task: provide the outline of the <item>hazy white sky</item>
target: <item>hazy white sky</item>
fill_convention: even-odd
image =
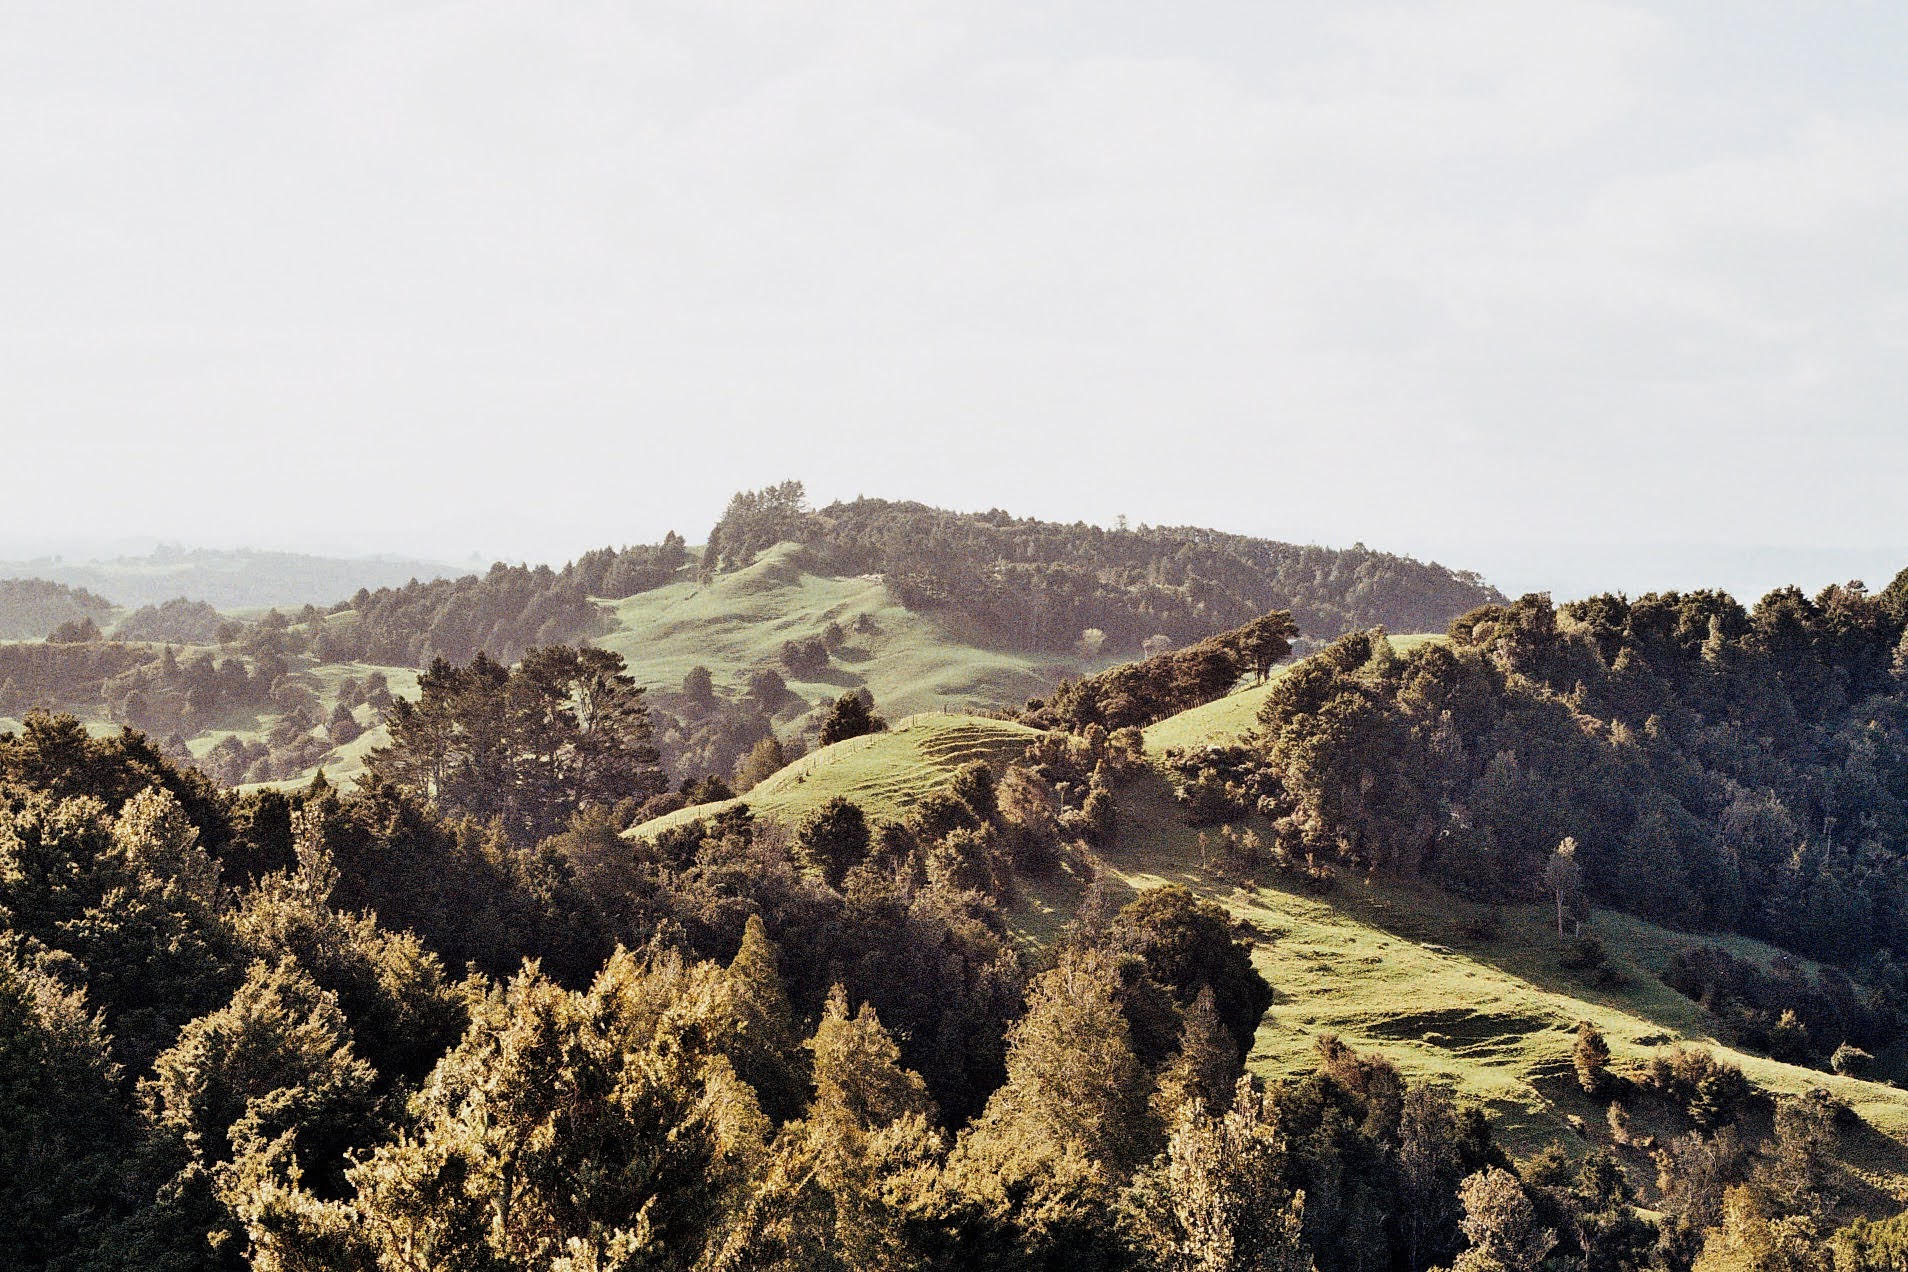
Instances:
[[[820,499],[866,493],[1098,521],[1192,522],[1307,541],[1364,542],[1465,562],[1458,544],[1567,542],[1908,544],[1908,4],[1876,3],[1024,3],[688,3],[0,1],[0,540],[144,534],[204,543],[564,558],[593,543],[702,535],[731,489],[799,475]]]

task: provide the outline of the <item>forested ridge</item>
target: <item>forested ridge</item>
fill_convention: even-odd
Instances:
[[[1470,607],[1504,599],[1477,575],[1357,546],[1347,549],[1280,543],[1194,527],[1106,528],[1014,517],[1001,510],[964,514],[915,503],[863,498],[810,510],[799,482],[738,494],[708,538],[707,564],[732,569],[779,541],[809,543],[825,568],[844,573],[881,573],[893,593],[909,607],[954,615],[989,638],[1029,648],[1070,648],[1089,630],[1100,633],[1109,652],[1138,653],[1150,637],[1181,645],[1235,627],[1271,609],[1289,610],[1305,633],[1318,637],[1381,624],[1395,631],[1437,630]]]
[[[1291,610],[1305,632],[1318,636],[1379,624],[1401,630],[1441,629],[1456,614],[1502,597],[1475,575],[1382,552],[1282,544],[1204,529],[1155,527],[1113,530],[1012,517],[998,510],[974,515],[868,498],[811,510],[800,482],[737,494],[711,531],[700,564],[706,572],[739,568],[776,543],[792,541],[809,547],[808,568],[819,574],[881,574],[892,596],[910,608],[942,615],[959,630],[1015,649],[1070,649],[1086,639],[1109,652],[1137,653],[1149,639],[1173,646],[1198,641],[1275,608]],[[662,544],[595,551],[562,568],[495,565],[485,575],[362,592],[338,608],[350,614],[322,626],[314,646],[321,658],[421,667],[435,656],[464,662],[480,650],[508,662],[535,645],[585,640],[602,632],[605,618],[589,598],[618,599],[670,583],[690,558],[682,539],[672,534]]]
[[[353,679],[324,728],[344,738],[370,718],[387,729],[356,785],[231,791],[245,757],[206,756],[220,781],[135,730],[95,739],[72,718],[37,712],[0,741],[0,1246],[24,1267],[169,1269],[1006,1268],[1720,1272],[1860,1272],[1899,1265],[1908,1220],[1844,1159],[1867,1130],[1835,1093],[1766,1090],[1710,1048],[1679,1044],[1624,1063],[1585,1021],[1565,1077],[1608,1116],[1609,1132],[1513,1160],[1464,1093],[1320,1032],[1305,1071],[1267,1080],[1244,1069],[1276,990],[1219,889],[1113,890],[1109,860],[1131,846],[1128,800],[1157,787],[1162,814],[1208,828],[1198,866],[1230,887],[1276,876],[1322,898],[1361,874],[1555,915],[1559,965],[1616,983],[1594,906],[1626,910],[1689,933],[1660,975],[1738,1048],[1842,1075],[1899,1074],[1908,952],[1908,573],[1885,590],[1780,591],[1747,608],[1719,593],[1486,601],[1404,655],[1374,626],[1282,665],[1311,632],[1283,608],[1061,686],[1000,724],[1025,752],[966,763],[885,821],[835,795],[780,823],[741,806],[644,823],[772,775],[796,750],[754,727],[689,746],[617,655],[516,625],[539,597],[603,597],[691,566],[675,539],[542,572],[501,566],[474,586],[429,584],[220,629],[221,657],[99,639],[7,646],[4,664],[109,683],[121,717],[165,725],[267,701],[304,720],[316,707],[295,669],[336,624],[433,642],[455,630],[536,642],[513,657],[432,655],[413,696]],[[1255,731],[1224,744],[1149,755],[1144,727],[1233,693],[1243,680],[1263,699]],[[788,691],[770,670],[725,704],[699,668],[677,694],[710,722],[771,719]],[[888,726],[866,693],[845,692],[821,715],[819,742],[851,745]],[[1010,922],[1028,897],[1080,895],[1051,935],[1032,942]],[[1719,945],[1717,931],[1755,936],[1799,957],[1762,963]],[[141,622],[203,624],[202,610],[170,605]]]

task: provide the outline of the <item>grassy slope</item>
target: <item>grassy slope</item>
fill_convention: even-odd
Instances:
[[[1322,897],[1288,884],[1239,885],[1198,868],[1197,831],[1185,826],[1163,781],[1148,777],[1121,792],[1119,843],[1103,856],[1122,882],[1135,890],[1178,882],[1212,898],[1259,931],[1253,959],[1279,994],[1255,1041],[1252,1065],[1263,1073],[1290,1073],[1308,1067],[1317,1034],[1336,1032],[1357,1049],[1382,1051],[1409,1075],[1448,1081],[1491,1104],[1515,1149],[1526,1152],[1568,1131],[1567,1118],[1576,1114],[1601,1138],[1605,1108],[1586,1099],[1576,1086],[1569,1061],[1577,1020],[1590,1019],[1607,1036],[1618,1065],[1645,1063],[1656,1047],[1678,1038],[1699,1041],[1730,1057],[1761,1087],[1790,1094],[1825,1086],[1850,1103],[1872,1127],[1908,1141],[1908,1093],[1883,1084],[1846,1079],[1736,1051],[1713,1038],[1710,1018],[1656,977],[1671,952],[1693,939],[1615,912],[1599,911],[1593,923],[1628,983],[1606,990],[1558,965],[1558,946],[1545,906],[1505,907],[1499,935],[1488,941],[1463,937],[1460,924],[1480,908],[1440,893],[1348,878]],[[1731,938],[1735,952],[1768,961],[1778,952],[1742,938]],[[1908,1166],[1897,1146],[1874,1161],[1890,1177]]]
[[[1015,704],[1049,690],[1061,675],[1096,669],[1112,661],[984,649],[964,642],[934,618],[894,604],[877,577],[818,577],[801,569],[799,547],[789,544],[770,550],[748,568],[704,582],[692,578],[610,604],[617,628],[594,643],[622,654],[638,682],[672,694],[692,667],[708,666],[720,688],[739,695],[751,670],[779,667],[782,642],[819,635],[831,620],[849,632],[824,679],[788,681],[792,691],[811,704],[865,684],[882,712],[892,717],[950,707],[957,710]],[[876,629],[869,634],[856,633],[855,622],[861,615],[871,616]]]
[[[1597,911],[1593,924],[1628,983],[1607,990],[1562,967],[1546,906],[1505,907],[1499,934],[1489,941],[1465,938],[1458,929],[1481,908],[1437,892],[1348,878],[1322,897],[1292,884],[1243,885],[1199,869],[1198,832],[1185,825],[1163,780],[1149,775],[1119,793],[1119,842],[1102,856],[1122,884],[1136,890],[1177,882],[1211,898],[1256,930],[1254,962],[1278,992],[1255,1043],[1251,1067],[1272,1076],[1309,1068],[1317,1035],[1335,1032],[1357,1049],[1383,1052],[1410,1077],[1446,1081],[1490,1105],[1512,1150],[1524,1155],[1556,1138],[1577,1144],[1570,1119],[1580,1117],[1591,1142],[1607,1141],[1604,1105],[1584,1097],[1575,1082],[1570,1059],[1576,1021],[1588,1018],[1607,1036],[1618,1068],[1643,1065],[1658,1047],[1676,1040],[1696,1041],[1733,1060],[1759,1086],[1781,1094],[1826,1088],[1848,1102],[1868,1125],[1843,1145],[1850,1167],[1879,1193],[1908,1198],[1908,1092],[1883,1083],[1848,1079],[1734,1050],[1712,1036],[1713,1020],[1656,976],[1676,949],[1700,939],[1767,964],[1780,952],[1742,937],[1680,934],[1614,911]],[[1255,686],[1147,729],[1149,750],[1224,742],[1250,730],[1267,689]],[[1068,911],[1078,891],[1065,880],[1037,889],[1014,910],[1015,924],[1033,940],[1043,939]],[[1632,1102],[1639,1131],[1672,1131],[1652,1124],[1647,1106]]]
[[[1604,1105],[1582,1095],[1569,1063],[1576,1023],[1589,1018],[1605,1033],[1619,1067],[1644,1065],[1658,1046],[1685,1038],[1726,1054],[1763,1088],[1792,1094],[1823,1086],[1848,1101],[1870,1127],[1848,1145],[1849,1161],[1875,1189],[1908,1197],[1908,1093],[1884,1084],[1847,1079],[1733,1050],[1714,1039],[1708,1017],[1656,977],[1671,952],[1694,939],[1616,912],[1598,911],[1594,924],[1628,983],[1606,990],[1561,967],[1545,906],[1505,906],[1499,935],[1488,941],[1466,938],[1458,929],[1480,908],[1438,892],[1347,878],[1325,896],[1279,881],[1247,887],[1199,868],[1198,831],[1185,825],[1162,778],[1148,775],[1119,792],[1119,840],[1101,856],[1120,887],[1134,891],[1176,882],[1217,901],[1255,930],[1254,961],[1278,994],[1260,1030],[1250,1064],[1257,1072],[1281,1076],[1310,1068],[1316,1036],[1335,1032],[1358,1050],[1383,1052],[1409,1076],[1444,1081],[1488,1104],[1512,1152],[1526,1156],[1554,1138],[1579,1146],[1570,1119],[1581,1119],[1591,1143],[1607,1139]],[[974,717],[923,715],[890,733],[826,747],[777,774],[745,798],[760,813],[791,822],[836,794],[855,799],[875,818],[896,817],[970,758],[1011,759],[1034,731],[1010,723]],[[1028,881],[1008,915],[1018,935],[1031,946],[1043,944],[1065,926],[1085,892],[1080,876],[1064,872],[1052,880]],[[1250,725],[1265,691],[1255,686],[1147,730],[1149,747],[1224,740]],[[1639,1132],[1675,1132],[1643,1101],[1629,1102]],[[641,835],[720,810],[720,803],[682,811],[631,831]],[[1767,963],[1778,951],[1741,937],[1706,938]],[[1644,1182],[1648,1163],[1632,1159]]]
[[[637,826],[631,834],[649,835],[673,825],[711,815],[738,802],[747,803],[758,815],[792,823],[833,796],[846,796],[860,805],[872,820],[897,820],[920,798],[946,785],[959,767],[977,758],[1002,766],[1015,757],[1038,732],[1023,725],[981,717],[926,713],[901,720],[888,731],[820,748],[770,777],[738,800],[695,806]]]

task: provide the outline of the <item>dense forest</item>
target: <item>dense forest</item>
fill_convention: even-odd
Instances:
[[[1503,598],[1476,575],[1356,546],[1347,550],[1286,544],[1188,527],[1105,528],[1013,517],[1004,512],[958,513],[906,502],[860,499],[811,511],[800,483],[791,482],[737,495],[709,537],[705,566],[734,569],[774,543],[791,540],[809,545],[827,573],[881,573],[893,595],[911,608],[934,611],[991,640],[1021,648],[1067,649],[1093,631],[1109,653],[1136,654],[1155,636],[1170,645],[1188,644],[1277,608],[1290,611],[1304,633],[1327,636],[1380,624],[1394,631],[1440,630],[1456,614]]]
[[[1578,1076],[1687,1127],[1657,1158],[1660,1200],[1646,1212],[1617,1157],[1549,1150],[1518,1166],[1496,1146],[1482,1110],[1324,1034],[1311,1073],[1268,1085],[1240,1069],[1272,994],[1224,910],[1180,887],[1159,887],[1117,907],[1096,887],[1071,927],[1040,951],[1011,940],[1001,906],[1062,863],[1091,874],[1122,788],[1148,770],[1138,728],[1052,730],[1001,772],[977,761],[899,822],[876,823],[839,798],[789,827],[733,812],[632,840],[618,831],[659,785],[642,696],[614,655],[559,647],[510,669],[486,659],[433,666],[415,703],[392,702],[393,745],[360,787],[230,795],[130,732],[105,740],[44,714],[0,742],[0,1241],[19,1265],[65,1268],[994,1268],[1385,1270],[1686,1269],[1747,1250],[1765,1268],[1887,1268],[1905,1239],[1899,1222],[1831,1229],[1836,1177],[1827,1149],[1848,1113],[1827,1096],[1770,1102],[1706,1051],[1673,1048],[1646,1071],[1617,1072],[1594,1029],[1579,1031]],[[1352,639],[1318,661],[1362,685],[1383,657]],[[879,725],[851,694],[831,719],[837,737]]]

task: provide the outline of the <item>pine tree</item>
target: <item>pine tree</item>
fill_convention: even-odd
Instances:
[[[851,1017],[843,988],[835,985],[814,1036],[803,1045],[813,1056],[815,1096],[804,1117],[782,1129],[746,1214],[731,1232],[718,1265],[852,1272],[916,1266],[908,1251],[907,1213],[916,1198],[909,1185],[938,1166],[942,1140],[929,1124],[932,1106],[921,1078],[901,1067],[898,1048],[867,1004]]]
[[[781,1121],[797,1113],[806,1092],[806,1077],[799,1062],[801,1052],[793,1013],[779,969],[779,953],[758,914],[747,918],[740,947],[726,970],[737,1024],[736,1040],[727,1050],[738,1075],[753,1087],[764,1111],[772,1120]]]

